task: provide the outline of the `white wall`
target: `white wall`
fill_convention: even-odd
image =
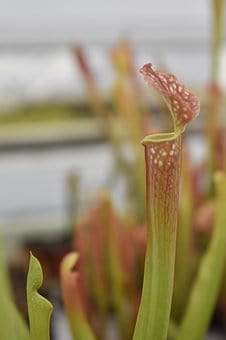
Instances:
[[[135,40],[141,40],[145,39],[152,40],[168,37],[202,39],[207,37],[209,33],[209,8],[210,0],[172,0],[168,1],[164,0],[93,0],[85,0],[81,1],[71,0],[41,0],[37,1],[31,0],[9,0],[5,1],[1,0],[0,23],[0,37],[1,43],[34,41],[37,42],[51,41],[62,42],[66,41],[85,42],[100,41],[108,42],[118,38],[122,35],[128,35]]]
[[[27,100],[37,99],[44,100],[53,98],[70,97],[74,98],[84,94],[84,88],[82,79],[72,60],[67,48],[71,44],[81,43],[85,48],[98,83],[105,94],[109,93],[114,77],[108,56],[110,48],[122,37],[127,37],[131,40],[136,52],[136,63],[138,68],[145,62],[152,61],[156,66],[160,65],[176,74],[181,81],[197,86],[203,86],[210,79],[211,7],[211,0],[138,0],[38,0],[0,0],[0,102],[9,102],[20,99]],[[226,73],[222,71],[222,83],[226,86]],[[224,62],[223,68],[225,70],[226,50],[221,58]]]

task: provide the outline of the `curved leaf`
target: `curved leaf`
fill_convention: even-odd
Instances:
[[[49,328],[50,318],[52,311],[53,307],[51,303],[46,299],[39,294],[37,290],[39,289],[42,284],[43,280],[43,275],[41,266],[38,260],[30,253],[30,259],[28,275],[27,280],[27,299],[28,309],[30,328],[30,336],[31,340],[50,340],[49,332]]]
[[[95,337],[89,324],[86,317],[84,307],[82,296],[82,290],[79,281],[79,275],[74,269],[78,259],[78,254],[74,252],[71,252],[64,257],[61,263],[60,276],[61,282],[61,286],[65,309],[72,334],[74,340],[95,340]]]
[[[198,97],[186,88],[183,84],[179,83],[176,77],[172,74],[164,72],[154,70],[151,63],[145,65],[141,68],[140,72],[144,77],[148,84],[150,86],[159,91],[163,96],[171,112],[174,121],[175,131],[183,131],[186,125],[198,115],[200,110],[200,103]]]
[[[4,257],[2,243],[0,238],[0,302],[1,300],[0,307],[0,315],[5,317],[0,317],[0,339],[21,340],[29,340],[29,333],[27,328],[25,322],[17,309],[14,303],[10,287],[10,281]]]

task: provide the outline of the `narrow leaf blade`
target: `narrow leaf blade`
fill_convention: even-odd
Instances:
[[[29,333],[27,328],[25,322],[17,309],[14,303],[10,287],[10,281],[4,257],[4,252],[3,248],[2,241],[0,238],[0,302],[1,300],[0,307],[0,315],[5,317],[0,317],[0,339],[21,340],[29,340]]]
[[[30,261],[28,274],[27,281],[27,299],[28,309],[30,328],[30,334],[31,340],[50,340],[49,330],[50,318],[53,308],[52,304],[46,299],[38,293],[38,290],[42,284],[43,280],[43,275],[41,266],[38,260],[31,254],[30,257]]]

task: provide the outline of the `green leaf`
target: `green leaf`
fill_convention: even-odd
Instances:
[[[223,276],[226,256],[226,212],[225,208],[226,194],[226,175],[219,172],[215,178],[217,189],[217,207],[215,223],[213,234],[208,248],[201,261],[198,274],[191,293],[187,309],[183,320],[178,332],[177,340],[202,340],[204,337],[208,327],[210,319],[215,307],[219,291],[221,280]]]
[[[41,266],[38,260],[30,253],[30,259],[28,275],[27,280],[27,299],[28,309],[30,328],[30,340],[50,340],[49,330],[50,318],[53,308],[52,304],[46,299],[39,294],[37,290],[39,289],[42,284],[43,280],[43,275]]]
[[[0,302],[1,300],[0,307],[0,339],[21,340],[29,340],[29,334],[28,329],[22,317],[15,306],[11,292],[10,281],[8,273],[4,256],[4,252],[2,243],[0,238]]]
[[[29,340],[29,333],[25,323],[23,319],[13,302],[5,297],[0,297],[1,302],[0,313],[0,314],[5,316],[0,318],[0,339],[21,340]]]

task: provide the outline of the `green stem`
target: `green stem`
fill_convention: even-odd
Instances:
[[[146,170],[147,196],[147,245],[144,274],[142,297],[133,339],[136,340],[163,340],[167,338],[169,320],[172,298],[174,275],[177,225],[177,218],[179,191],[180,168],[181,158],[181,137],[175,133],[169,133],[165,134],[159,134],[146,137],[143,141],[145,148]]]
[[[223,30],[223,11],[224,1],[222,0],[212,0],[213,18],[213,32],[212,53],[212,79],[217,82],[218,82],[220,67],[220,56],[222,40]]]
[[[73,311],[66,310],[67,316],[71,331],[73,340],[95,340],[95,337],[86,319],[81,313],[76,311],[77,310],[71,310]]]
[[[177,340],[200,340],[204,338],[212,314],[214,309],[219,291],[221,280],[223,276],[226,253],[226,232],[225,234],[226,218],[225,202],[226,198],[226,176],[222,173],[217,175],[217,189],[218,193],[217,198],[217,204],[216,219],[213,234],[208,248],[200,264],[200,268],[190,296],[189,303],[181,326],[178,332]]]
[[[116,315],[116,319],[120,330],[121,339],[125,340],[127,339],[131,339],[131,332],[132,334],[131,326],[130,303],[126,295],[125,286],[125,279],[122,265],[121,261],[117,247],[117,228],[116,228],[118,221],[115,216],[110,201],[106,199],[105,211],[106,221],[103,220],[103,225],[107,226],[106,231],[106,265],[110,286],[111,301]]]

